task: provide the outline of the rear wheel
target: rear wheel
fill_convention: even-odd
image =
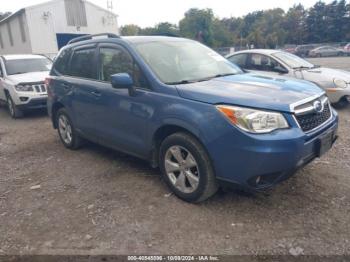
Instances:
[[[13,101],[10,95],[8,93],[7,98],[7,106],[10,114],[12,118],[19,118],[23,117],[23,111],[22,111],[19,109],[18,108]]]
[[[203,147],[197,139],[190,135],[182,132],[168,136],[161,144],[159,158],[159,164],[163,178],[172,191],[180,198],[188,202],[200,202],[205,200],[211,196],[217,191],[218,187],[213,168],[208,155]]]
[[[59,136],[64,146],[70,149],[78,149],[82,144],[82,139],[77,133],[69,116],[67,112],[64,108],[60,108],[56,115],[56,118]]]

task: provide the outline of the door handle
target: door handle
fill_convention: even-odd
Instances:
[[[70,85],[66,83],[62,83],[62,87],[66,90],[70,89]]]
[[[100,97],[101,95],[101,93],[97,91],[91,91],[91,94],[95,96],[96,97]]]

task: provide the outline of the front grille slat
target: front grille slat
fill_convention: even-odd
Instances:
[[[329,103],[328,102],[324,104],[324,108],[322,112],[318,113],[314,112],[311,112],[306,114],[296,115],[296,118],[302,130],[305,132],[311,131],[324,123],[331,117],[331,111]]]

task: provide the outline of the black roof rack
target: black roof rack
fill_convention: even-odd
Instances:
[[[69,44],[70,44],[86,40],[94,39],[92,38],[102,36],[107,36],[109,38],[119,38],[121,37],[117,35],[112,33],[103,33],[99,34],[87,35],[71,39],[68,43]]]

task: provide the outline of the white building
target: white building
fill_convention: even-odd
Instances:
[[[61,47],[65,45],[72,38],[86,34],[94,34],[107,32],[112,33],[119,34],[117,19],[117,15],[109,11],[84,0],[54,0],[40,4],[24,8],[4,19],[0,23],[0,54],[44,54],[50,56],[55,55]]]

